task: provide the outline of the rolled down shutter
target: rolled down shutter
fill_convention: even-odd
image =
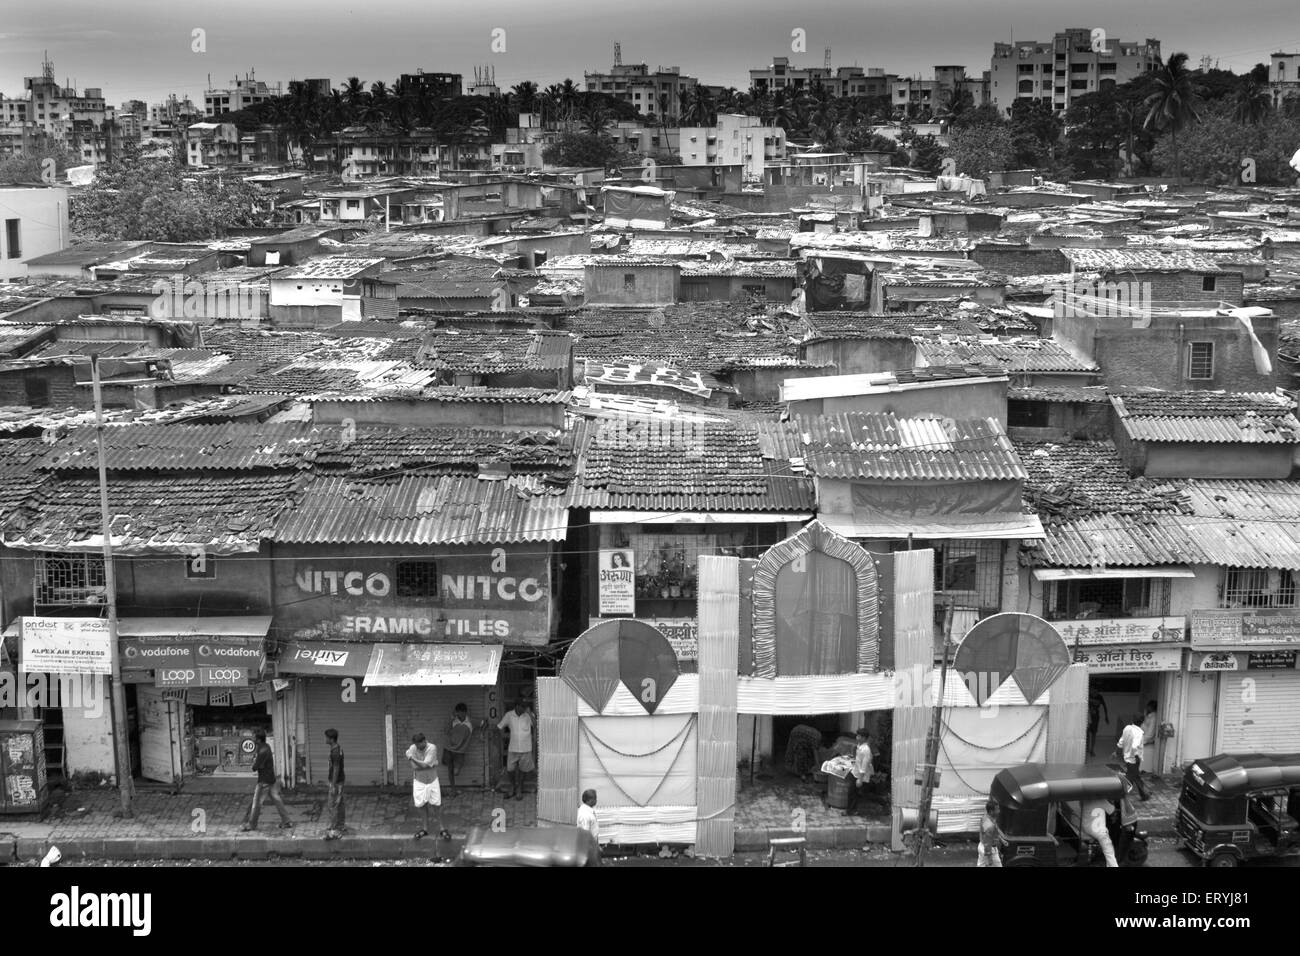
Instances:
[[[345,701],[341,679],[305,679],[307,728],[308,770],[311,784],[327,783],[329,748],[324,737],[324,730],[332,728],[338,730],[345,757],[345,774],[347,786],[374,786],[383,784],[385,771],[384,694],[382,689],[365,690],[360,678],[355,678],[355,701]]]
[[[395,763],[398,783],[410,783],[413,774],[404,755],[414,734],[421,731],[439,750],[440,780],[445,786],[448,781],[447,768],[440,763],[447,743],[447,732],[456,703],[466,704],[471,722],[475,728],[465,760],[457,775],[457,786],[481,786],[484,780],[486,731],[478,729],[478,724],[489,716],[484,708],[484,687],[400,687],[395,689]]]
[[[1283,753],[1300,751],[1300,724],[1295,715],[1296,700],[1300,700],[1300,672],[1292,670],[1254,670],[1234,674],[1223,673],[1220,680],[1218,751],[1225,753],[1258,751],[1268,753]]]

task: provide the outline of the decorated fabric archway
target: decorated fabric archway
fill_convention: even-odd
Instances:
[[[630,619],[619,619],[600,622],[585,632],[570,646],[560,670],[560,677],[598,714],[603,712],[621,682],[648,713],[652,716],[679,676],[678,662],[670,642],[655,627]]]
[[[1063,639],[1051,624],[1039,617],[1025,613],[1008,612],[993,615],[980,621],[966,634],[957,651],[954,668],[966,683],[981,706],[1008,680],[1013,680],[1028,703],[1033,704],[1070,666],[1071,656]]]
[[[795,534],[767,550],[755,568],[753,582],[753,621],[754,677],[790,676],[781,642],[805,642],[810,660],[798,674],[870,673],[876,669],[879,657],[878,580],[874,561],[866,550],[815,520]],[[851,638],[852,645],[845,654],[845,637]],[[803,579],[796,582],[790,579],[796,575]]]

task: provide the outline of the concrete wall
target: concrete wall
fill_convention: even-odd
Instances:
[[[313,403],[313,418],[316,423],[336,424],[350,418],[358,425],[416,426],[447,425],[468,425],[522,427],[562,427],[565,406],[558,404],[513,403],[476,401],[464,402],[447,402],[427,400],[389,400],[366,402],[332,400]]]
[[[1146,443],[1145,476],[1155,478],[1167,477],[1210,478],[1287,479],[1291,472],[1294,446],[1259,444]]]
[[[661,267],[584,267],[584,288],[586,305],[604,304],[648,306],[674,304],[680,299],[680,270],[676,265]],[[625,288],[625,275],[633,275],[635,286],[631,291]]]
[[[0,282],[23,278],[28,274],[25,261],[59,251],[70,242],[68,203],[68,190],[64,187],[0,187]],[[18,255],[14,256],[8,233],[8,220],[18,219]]]
[[[791,414],[815,415],[851,412],[891,413],[901,416],[936,414],[957,418],[987,417],[996,418],[1005,429],[1007,382],[1001,381],[970,383],[955,379],[951,384],[862,395],[851,395],[813,399],[790,403]]]
[[[98,675],[79,675],[74,679],[79,682],[82,697],[81,706],[68,706],[66,700],[61,712],[64,744],[64,774],[69,779],[78,774],[99,774],[114,778],[116,765],[113,743],[111,712],[111,694],[108,677]]]
[[[76,388],[73,367],[65,365],[49,365],[29,369],[0,372],[0,405],[11,406],[21,406],[28,405],[26,381],[30,379],[47,381],[49,400],[45,407],[62,408],[83,407],[81,392],[89,393],[89,389]],[[93,404],[93,400],[87,395],[85,408]]]
[[[770,301],[785,304],[791,300],[796,280],[790,278],[722,276],[683,277],[680,292],[683,301],[727,301],[746,291],[746,286],[762,286],[765,297]]]
[[[168,555],[116,559],[118,602],[123,616],[170,616],[184,612],[180,609],[195,608],[203,613],[248,614],[270,614],[272,562],[268,553],[206,557],[213,578],[187,578],[187,568],[194,558]]]
[[[840,339],[827,339],[810,343],[804,349],[806,360],[815,365],[833,365],[836,374],[865,374],[914,368],[917,349],[910,338],[884,338],[872,339],[844,338]]]

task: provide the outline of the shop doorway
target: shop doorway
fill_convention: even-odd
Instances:
[[[808,715],[785,715],[773,717],[772,770],[777,779],[788,778],[803,779],[820,772],[820,765],[840,751],[851,756],[856,748],[854,730],[849,727],[853,715],[832,713]]]
[[[1219,676],[1218,672],[1195,672],[1187,675],[1187,700],[1182,729],[1183,739],[1180,751],[1181,762],[1185,764],[1211,756],[1216,752],[1214,739],[1217,711]]]
[[[1098,693],[1103,702],[1093,755],[1084,757],[1089,765],[1114,764],[1116,745],[1124,728],[1134,715],[1142,711],[1147,700],[1157,698],[1155,682],[1140,675],[1089,675],[1089,698]]]

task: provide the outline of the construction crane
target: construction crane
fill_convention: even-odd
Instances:
[[[617,40],[614,44],[614,55],[613,66],[621,66],[621,45]]]

